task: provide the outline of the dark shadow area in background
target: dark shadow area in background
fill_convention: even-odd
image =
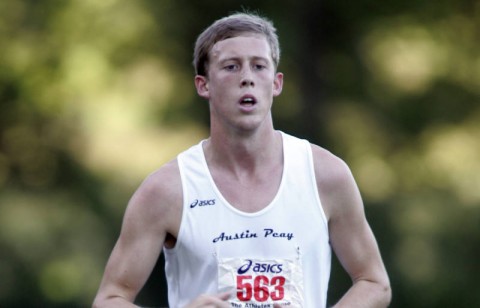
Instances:
[[[167,287],[164,268],[165,262],[163,252],[157,261],[157,262],[149,278],[144,287],[141,291],[137,297],[136,304],[145,307],[168,307]]]

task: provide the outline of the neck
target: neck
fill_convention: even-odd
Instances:
[[[205,155],[208,163],[218,168],[229,170],[234,173],[255,173],[261,167],[273,163],[275,164],[283,160],[283,156],[282,139],[280,133],[272,128],[264,131],[259,131],[253,134],[247,134],[231,136],[225,136],[217,134],[211,136],[204,144]]]

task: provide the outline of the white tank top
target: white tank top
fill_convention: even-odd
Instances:
[[[164,249],[166,263],[165,267],[168,286],[169,306],[173,308],[182,307],[202,293],[213,294],[231,290],[231,307],[273,307],[272,303],[276,302],[286,306],[312,308],[325,307],[331,263],[331,249],[329,243],[327,220],[321,205],[314,174],[311,146],[307,141],[283,133],[284,167],[281,183],[278,192],[269,205],[260,211],[253,213],[242,212],[230,204],[221,194],[214,182],[208,168],[201,143],[180,154],[178,158],[183,190],[183,214],[176,245],[171,249]]]

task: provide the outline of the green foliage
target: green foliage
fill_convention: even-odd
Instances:
[[[208,134],[208,104],[195,96],[191,55],[195,36],[215,19],[232,12],[247,9],[268,16],[277,24],[282,48],[280,68],[285,74],[285,91],[276,101],[273,110],[277,128],[304,137],[329,149],[347,161],[356,177],[365,201],[367,215],[377,236],[392,282],[394,297],[392,307],[471,307],[480,304],[478,291],[480,232],[480,141],[480,4],[476,1],[336,1],[243,1],[206,1],[46,0],[42,1],[13,0],[0,2],[0,275],[0,307],[52,306],[81,307],[90,305],[100,281],[104,266],[118,233],[125,205],[134,189],[147,174]],[[138,301],[147,305],[166,305],[166,292],[160,262]],[[332,304],[344,291],[350,282],[335,262],[330,290]]]

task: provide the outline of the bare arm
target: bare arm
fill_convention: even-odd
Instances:
[[[180,180],[176,163],[171,162],[145,180],[133,196],[128,205],[124,217],[121,233],[108,261],[100,287],[94,302],[94,307],[134,307],[133,302],[148,278],[159,256],[167,238],[167,234],[171,234],[176,237],[180,221],[182,200]]]
[[[376,240],[366,219],[362,200],[356,183],[347,165],[342,161],[328,152],[318,147],[314,147],[314,153],[316,176],[322,202],[329,221],[329,232],[332,248],[346,271],[352,279],[353,285],[334,307],[387,307],[391,299],[391,293],[389,279],[380,254]]]

